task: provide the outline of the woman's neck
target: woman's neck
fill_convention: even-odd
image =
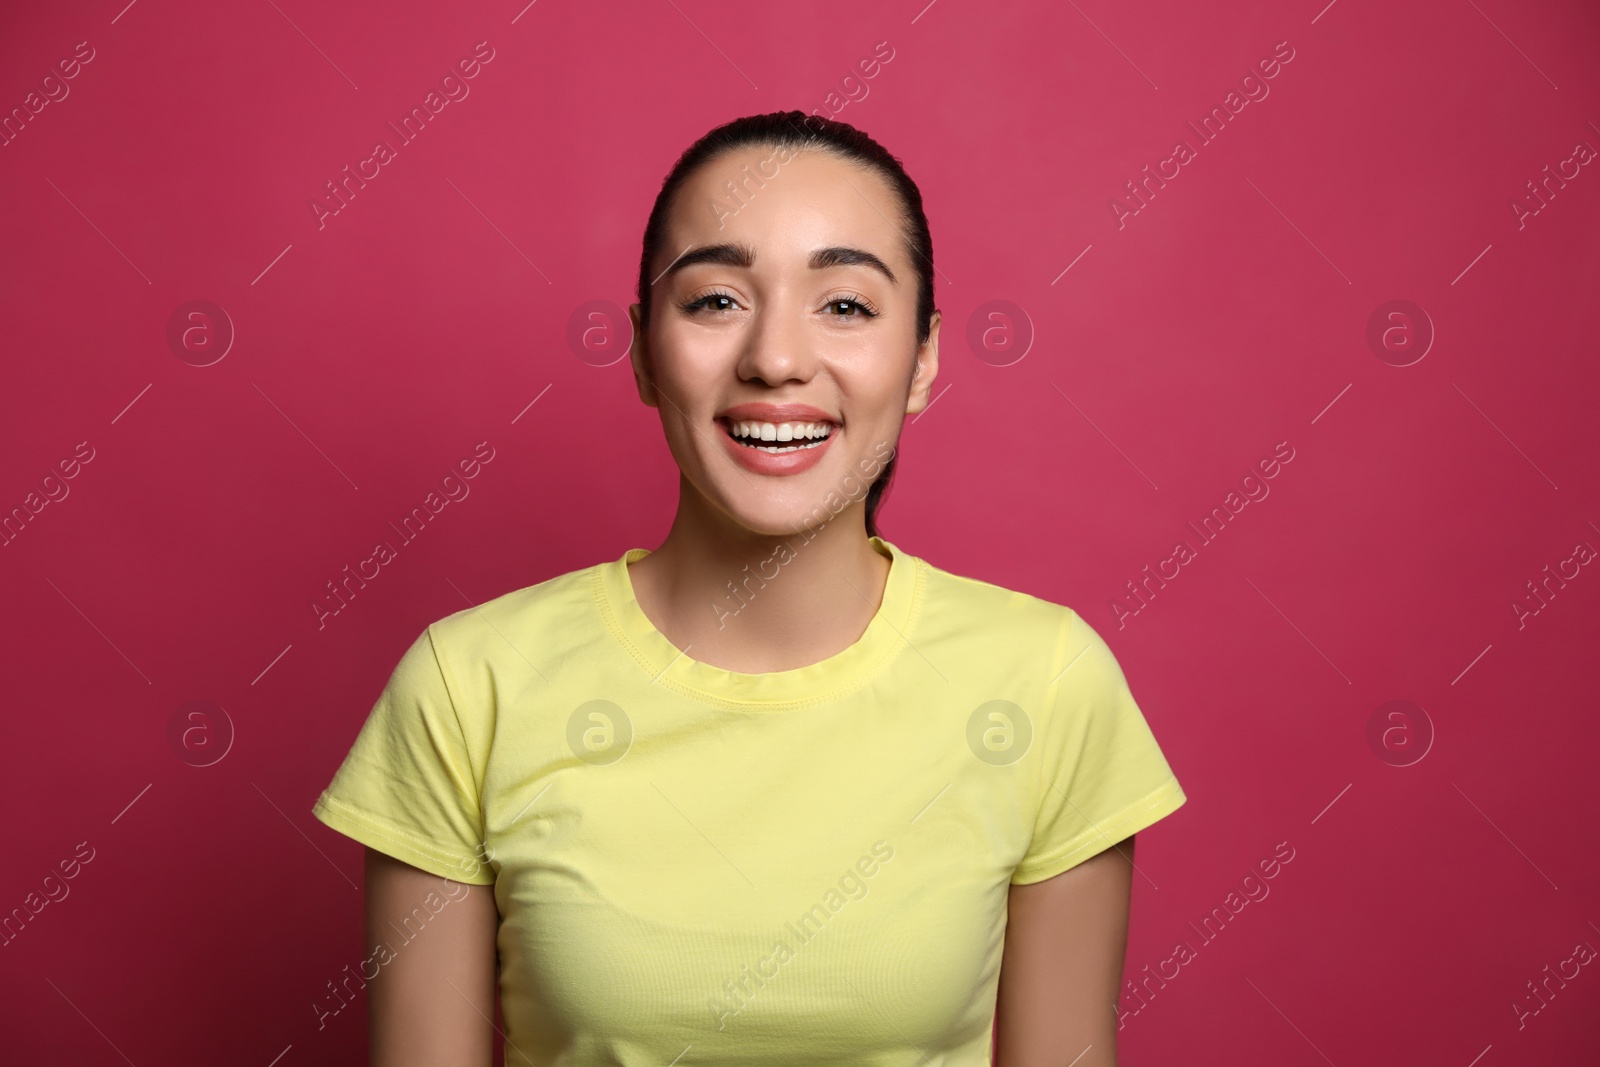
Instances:
[[[755,674],[791,670],[824,660],[848,648],[860,638],[881,605],[891,562],[873,548],[865,532],[863,501],[856,501],[831,518],[823,528],[784,536],[763,536],[687,504],[694,491],[685,485],[673,525],[660,547],[628,568],[638,605],[657,630],[691,659],[733,672]]]

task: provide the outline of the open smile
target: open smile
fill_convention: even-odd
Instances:
[[[718,420],[725,433],[743,447],[770,454],[781,454],[819,448],[826,444],[836,430],[834,424],[822,422],[790,422],[776,423],[722,418]]]

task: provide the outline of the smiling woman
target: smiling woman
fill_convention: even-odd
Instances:
[[[926,409],[939,364],[931,237],[919,192],[897,159],[855,127],[796,111],[736,119],[695,142],[667,174],[645,228],[630,361],[638,397],[656,412],[679,471],[678,507],[662,543],[547,579],[432,623],[407,650],[315,811],[324,823],[368,845],[368,943],[447,878],[464,894],[370,984],[374,1063],[386,1066],[488,1062],[498,993],[508,1063],[615,1064],[1115,1065],[1115,1012],[1128,920],[1132,836],[1186,802],[1106,642],[1070,607],[945,571],[883,539],[876,527],[906,417]],[[731,215],[704,211],[707,199],[778,155],[783,171]]]

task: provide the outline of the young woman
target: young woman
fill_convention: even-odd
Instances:
[[[1106,643],[1070,608],[941,570],[880,537],[875,522],[905,416],[925,410],[939,363],[931,238],[918,190],[892,155],[856,128],[794,111],[739,119],[708,133],[681,157],[661,188],[645,230],[631,356],[639,397],[657,410],[681,475],[677,515],[660,546],[552,578],[430,624],[404,655],[315,813],[365,846],[371,1063],[386,1066],[489,1063],[498,995],[507,1064],[978,1065],[1018,1066],[1113,1066],[1135,834],[1186,802]]]

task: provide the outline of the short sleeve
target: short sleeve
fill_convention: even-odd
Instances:
[[[480,791],[459,711],[448,684],[429,626],[403,655],[334,777],[313,807],[313,814],[326,825],[370,847],[441,877],[473,884],[492,884],[496,875],[484,861]]]
[[[1175,811],[1187,800],[1131,693],[1123,673],[1107,644],[1076,612],[1068,610],[1046,712],[1038,742],[1041,756],[1039,804],[1030,846],[1013,873],[1011,884],[1030,884],[1060,874]]]

